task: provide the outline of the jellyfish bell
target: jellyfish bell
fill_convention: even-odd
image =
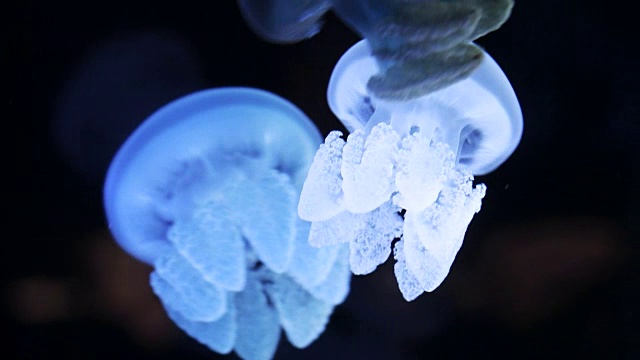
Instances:
[[[365,39],[350,48],[337,63],[331,76],[328,88],[327,97],[330,108],[350,132],[360,129],[370,130],[378,123],[387,122],[402,136],[419,131],[423,136],[445,142],[456,154],[456,162],[466,167],[475,175],[483,175],[496,169],[513,153],[521,138],[523,127],[522,113],[514,91],[505,75],[495,61],[484,50],[482,61],[469,77],[446,87],[414,99],[400,101],[381,98],[374,95],[367,85],[371,77],[379,73],[381,69]]]
[[[195,208],[215,196],[220,196],[218,190],[248,173],[258,173],[265,169],[275,169],[289,176],[294,187],[300,190],[318,143],[322,142],[320,134],[311,121],[295,106],[282,98],[261,90],[246,88],[223,88],[197,92],[178,99],[157,110],[127,139],[114,158],[108,170],[104,188],[104,204],[110,230],[121,247],[139,260],[151,264],[159,257],[172,251],[171,243],[167,239],[167,230],[174,221],[191,217]]]
[[[104,191],[105,208],[110,229],[118,242],[129,254],[155,267],[150,276],[150,285],[177,326],[213,351],[227,354],[233,349],[242,359],[268,359],[274,356],[283,329],[292,345],[305,348],[322,333],[335,306],[346,299],[349,289],[348,246],[315,249],[308,244],[309,224],[296,216],[295,205],[307,171],[321,137],[314,125],[297,107],[276,95],[256,89],[232,87],[201,91],[182,97],[157,110],[128,138],[114,158],[107,174]]]

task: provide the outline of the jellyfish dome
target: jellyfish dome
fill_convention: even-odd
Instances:
[[[467,78],[417,97],[395,99],[382,96],[371,87],[371,78],[381,71],[380,63],[374,56],[367,40],[362,40],[346,52],[336,65],[329,83],[327,96],[330,108],[351,133],[345,142],[340,131],[331,132],[317,151],[301,194],[298,209],[301,218],[313,222],[309,240],[312,245],[320,246],[346,242],[350,243],[350,266],[354,274],[368,274],[389,257],[394,238],[401,238],[394,245],[395,271],[401,292],[407,300],[412,300],[425,291],[433,291],[445,278],[461,245],[467,228],[475,213],[479,211],[486,189],[484,184],[473,186],[474,175],[481,175],[493,171],[509,157],[518,145],[522,132],[522,116],[519,104],[510,83],[498,65],[488,54],[484,53],[480,64]]]
[[[313,123],[294,105],[272,93],[250,88],[221,88],[193,93],[169,103],[152,114],[124,143],[114,158],[108,171],[104,189],[104,204],[110,230],[121,247],[136,258],[153,266],[151,285],[172,320],[189,335],[218,353],[228,353],[233,350],[243,359],[269,359],[274,355],[282,328],[291,343],[298,348],[306,347],[322,333],[335,306],[344,301],[349,289],[350,277],[347,246],[337,246],[315,249],[307,243],[310,224],[297,216],[296,206],[301,188],[315,150],[321,139]]]

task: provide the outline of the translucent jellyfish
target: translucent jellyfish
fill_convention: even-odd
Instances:
[[[309,240],[313,246],[322,246],[345,242],[350,243],[350,267],[355,274],[368,274],[388,258],[394,238],[402,237],[394,244],[395,272],[403,297],[411,301],[425,291],[433,291],[445,278],[461,245],[468,225],[480,208],[486,189],[484,184],[473,186],[474,175],[482,175],[494,170],[510,156],[519,142],[522,131],[522,117],[518,101],[508,80],[496,62],[484,52],[482,61],[468,77],[445,87],[415,98],[407,98],[400,101],[377,96],[368,84],[372,76],[381,72],[380,64],[373,54],[367,40],[362,40],[346,52],[336,65],[330,80],[327,95],[330,108],[351,133],[345,142],[338,131],[331,132],[317,151],[301,194],[298,209],[300,217],[313,222]]]
[[[286,100],[264,91],[247,88],[223,88],[197,92],[174,101],[155,112],[128,138],[111,163],[104,186],[104,201],[109,227],[120,246],[133,256],[155,267],[150,277],[153,290],[161,300],[170,318],[186,333],[216,352],[227,353],[233,350],[243,359],[269,359],[274,355],[282,328],[291,344],[300,348],[306,347],[322,333],[335,306],[343,301],[348,293],[350,277],[347,246],[338,246],[315,249],[308,244],[309,223],[300,219],[295,211],[299,193],[314,153],[321,139],[315,126],[300,110]]]

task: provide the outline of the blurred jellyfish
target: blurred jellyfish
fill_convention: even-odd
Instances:
[[[389,257],[394,238],[402,238],[394,244],[395,272],[401,292],[406,300],[413,300],[423,292],[435,290],[446,277],[460,247],[469,223],[480,208],[487,187],[483,184],[473,186],[474,175],[488,174],[502,164],[515,150],[522,135],[522,114],[515,94],[507,78],[494,59],[469,41],[500,25],[505,20],[500,15],[485,22],[481,11],[473,21],[455,25],[459,8],[448,5],[469,3],[476,14],[479,3],[468,1],[445,3],[408,1],[403,4],[440,4],[433,10],[442,12],[436,17],[424,14],[415,17],[422,9],[414,7],[412,15],[405,7],[393,8],[392,17],[404,20],[391,26],[386,20],[372,23],[385,25],[384,30],[374,25],[372,35],[356,44],[344,54],[335,67],[329,83],[327,95],[330,108],[351,133],[345,142],[338,131],[331,132],[317,152],[302,191],[298,209],[300,217],[313,222],[308,242],[317,247],[345,242],[350,243],[350,267],[354,274],[368,274]],[[442,46],[431,47],[431,35],[442,36]],[[468,27],[464,36],[458,36],[459,27]]]
[[[246,22],[256,34],[268,41],[282,43],[292,43],[300,41],[313,36],[321,29],[321,19],[325,12],[331,8],[331,2],[326,0],[307,0],[299,1],[265,0],[238,0],[238,5]]]
[[[330,9],[346,24],[369,43],[372,55],[378,64],[377,72],[372,74],[368,84],[369,90],[379,98],[399,100],[413,99],[448,86],[469,76],[482,63],[483,51],[471,42],[482,36],[497,29],[509,18],[514,0],[306,0],[293,2],[285,0],[237,0],[240,10],[250,28],[259,36],[268,41],[280,43],[292,43],[310,38],[320,31],[323,17]]]
[[[346,245],[315,249],[308,244],[309,223],[297,218],[296,207],[299,193],[314,152],[321,139],[315,126],[300,110],[285,100],[267,92],[246,88],[222,88],[194,93],[174,101],[154,113],[128,138],[111,163],[104,187],[105,209],[111,231],[121,247],[138,259],[152,265],[151,285],[172,320],[188,334],[216,352],[229,353],[232,349],[243,359],[270,359],[275,352],[282,328],[290,342],[298,348],[306,347],[322,333],[335,306],[344,300],[349,290],[350,275]]]

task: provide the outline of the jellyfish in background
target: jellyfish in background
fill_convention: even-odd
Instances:
[[[139,30],[130,32],[120,32],[92,45],[69,74],[57,97],[51,130],[54,142],[67,163],[91,182],[102,183],[113,154],[140,122],[160,106],[177,97],[205,86],[202,66],[196,52],[186,39],[174,33],[148,30]]]
[[[482,61],[483,51],[472,42],[482,36],[499,28],[508,18],[513,7],[513,0],[306,0],[294,2],[283,0],[238,0],[239,8],[246,22],[255,33],[267,41],[281,43],[294,43],[310,38],[320,31],[324,14],[331,10],[349,27],[368,41],[379,67],[377,73],[373,74],[367,85],[370,91],[380,98],[399,100],[412,99],[443,88],[469,76]]]
[[[104,202],[110,229],[120,246],[136,258],[153,266],[151,285],[172,320],[189,335],[218,353],[229,353],[232,349],[243,359],[270,359],[275,352],[282,328],[291,344],[300,348],[306,347],[322,333],[335,306],[344,301],[349,289],[350,276],[347,246],[341,245],[318,249],[310,246],[307,241],[310,224],[297,216],[296,207],[300,191],[314,152],[321,140],[318,131],[309,119],[291,103],[268,92],[247,88],[222,88],[197,92],[174,101],[154,113],[128,138],[111,163],[104,187]]]
[[[350,243],[350,267],[354,274],[368,274],[388,258],[393,246],[396,263],[394,268],[400,290],[406,300],[412,301],[425,291],[434,291],[445,278],[461,245],[468,225],[479,209],[487,187],[483,184],[473,186],[474,176],[492,172],[511,155],[519,143],[522,132],[522,116],[518,101],[508,80],[496,62],[472,41],[500,27],[509,16],[513,5],[511,0],[408,1],[404,0],[324,1],[305,1],[299,7],[279,8],[282,1],[270,0],[271,8],[252,0],[239,0],[240,6],[250,26],[263,38],[285,42],[298,41],[318,33],[322,14],[331,9],[347,24],[364,38],[345,53],[335,67],[329,83],[327,95],[329,107],[351,133],[345,142],[338,131],[331,132],[317,152],[303,187],[298,208],[300,217],[312,222],[309,243],[319,247]]]

